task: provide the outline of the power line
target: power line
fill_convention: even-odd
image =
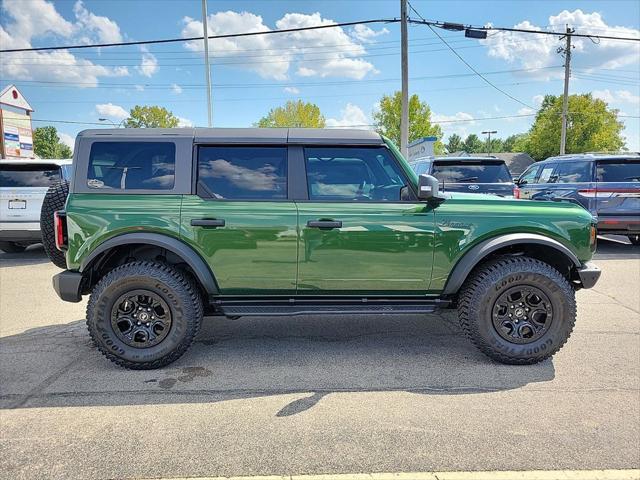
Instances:
[[[518,28],[475,26],[450,22],[434,21],[427,21],[416,12],[416,13],[422,20],[409,20],[410,23],[427,25],[428,26],[434,26],[439,28],[448,29],[455,25],[455,30],[464,30],[466,29],[488,31],[526,33],[563,37],[568,34],[565,32],[560,32],[545,30],[535,30]],[[570,33],[569,36],[574,37],[594,39],[600,39],[626,41],[640,41],[640,37],[635,38],[631,37],[612,36],[596,34]]]
[[[431,25],[427,22],[426,24],[431,31],[447,46],[456,57],[460,60],[472,71],[485,82],[499,92],[511,99],[524,106],[528,108],[534,108],[529,105],[525,103],[513,96],[507,92],[501,89],[490,81],[484,75],[479,72],[460,55]],[[423,20],[426,21],[413,6],[409,3],[410,8]]]
[[[204,35],[200,36],[192,37],[162,39],[124,42],[117,42],[97,44],[85,44],[61,46],[38,47],[11,49],[1,49],[0,53],[40,51],[63,50],[114,47],[140,45],[175,43],[202,40],[204,39]],[[210,39],[235,38],[251,36],[257,36],[282,33],[287,33],[322,29],[331,28],[379,23],[398,23],[399,19],[376,19],[374,20],[369,20],[350,22],[346,22],[323,25],[274,30],[270,30],[229,34],[211,35],[206,38]]]
[[[354,84],[395,82],[400,78],[387,78],[385,79],[350,80],[312,82],[261,83],[225,83],[213,84],[212,86],[216,88],[228,88],[233,89],[250,87],[253,88],[275,88],[296,86],[297,87],[319,87]],[[91,86],[96,85],[92,82],[73,82],[49,80],[25,80],[5,78],[0,81],[13,83],[18,82],[32,86],[60,85],[79,86],[86,85]],[[95,88],[102,88],[140,86],[151,89],[156,88],[172,88],[174,83],[154,83],[150,84],[140,83],[101,83],[102,87]],[[529,72],[543,70],[558,69],[562,65],[555,65],[551,66],[531,68],[511,69],[491,71],[482,73],[484,75],[495,75],[509,73]],[[450,74],[419,76],[411,77],[410,80],[425,80],[458,78],[471,77],[477,75],[474,73],[459,73],[455,74]],[[195,84],[180,84],[181,88],[203,88],[207,85],[201,83]]]

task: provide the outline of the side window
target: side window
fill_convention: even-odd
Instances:
[[[537,183],[555,183],[556,178],[553,174],[556,164],[548,164],[543,166]]]
[[[598,162],[597,169],[597,182],[640,182],[640,161],[628,161]]]
[[[413,164],[413,169],[417,175],[425,174],[428,172],[429,162],[421,161],[420,161]]]
[[[232,200],[260,200],[287,199],[287,151],[285,147],[231,146],[201,146],[198,151],[198,177],[197,194],[203,197]]]
[[[174,142],[94,142],[91,147],[87,179],[88,188],[99,189],[136,190],[169,190],[173,188],[175,179],[175,163],[176,151]]]
[[[584,183],[592,181],[592,175],[591,162],[581,161],[583,162],[562,162],[558,164],[558,168],[556,172],[558,183]]]
[[[522,174],[519,178],[519,184],[530,184],[534,183],[539,170],[540,170],[540,165],[533,165]]]
[[[367,201],[397,201],[404,200],[408,191],[402,170],[385,147],[333,147],[321,148],[304,148],[309,196],[310,200]]]

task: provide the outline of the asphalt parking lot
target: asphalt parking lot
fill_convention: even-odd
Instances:
[[[179,361],[159,371],[126,371],[106,361],[91,345],[83,320],[85,305],[59,302],[49,283],[57,268],[48,262],[41,248],[32,248],[22,254],[0,254],[0,475],[6,479],[41,478],[73,479],[226,475],[426,471],[439,470],[617,469],[640,467],[640,249],[622,241],[601,240],[596,261],[604,271],[596,289],[578,292],[578,322],[569,343],[553,359],[534,366],[506,366],[490,361],[459,335],[455,315],[364,317],[331,317],[207,319],[194,347]]]

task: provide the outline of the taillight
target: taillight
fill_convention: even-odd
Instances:
[[[590,243],[591,251],[595,251],[596,250],[597,236],[597,229],[596,225],[591,225],[590,236]]]
[[[520,190],[518,186],[514,186],[513,191],[513,197],[516,199],[520,199]]]
[[[66,220],[66,216],[65,212],[61,211],[56,211],[54,214],[54,224],[55,238],[56,248],[61,251],[66,250],[67,246]]]

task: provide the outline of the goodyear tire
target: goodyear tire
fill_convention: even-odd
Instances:
[[[55,242],[54,211],[63,210],[69,193],[69,182],[64,180],[55,183],[49,187],[44,199],[41,210],[40,220],[40,224],[42,240],[45,252],[53,264],[63,269],[66,269],[66,261],[64,253],[57,249]]]
[[[196,285],[181,272],[165,264],[146,261],[136,261],[115,268],[102,278],[94,288],[87,305],[87,324],[90,335],[101,353],[114,363],[129,369],[154,369],[168,365],[182,356],[192,343],[201,325],[203,313],[202,301]]]
[[[563,346],[571,334],[576,318],[575,292],[565,277],[551,266],[539,260],[522,256],[498,257],[485,263],[473,272],[463,286],[458,303],[458,312],[463,331],[482,352],[501,363],[512,364],[533,364],[549,358]]]

